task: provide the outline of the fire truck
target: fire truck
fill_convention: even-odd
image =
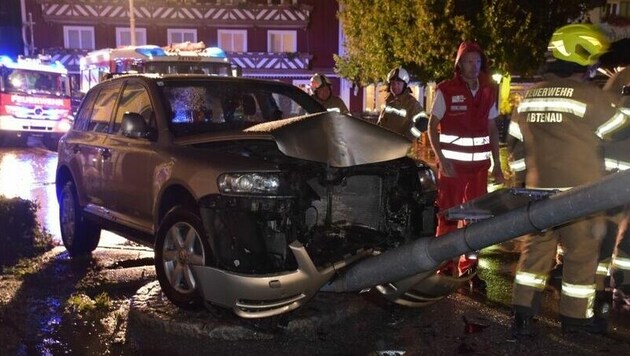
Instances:
[[[71,93],[70,82],[67,69],[58,61],[52,62],[50,56],[41,55],[36,58],[25,58],[20,56],[15,60],[7,56],[0,56],[0,143],[4,144],[18,137],[24,143],[28,136],[41,136],[43,143],[49,148],[55,151],[59,139],[71,126]]]
[[[154,73],[171,74],[175,73],[192,74],[190,73],[227,76],[237,76],[237,70],[233,68],[224,51],[217,47],[206,47],[203,42],[192,43],[186,42],[163,47],[155,45],[132,46],[103,49],[91,52],[80,60],[80,91],[85,93],[96,84],[106,79],[116,75],[132,73]]]

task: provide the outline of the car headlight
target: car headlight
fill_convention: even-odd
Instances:
[[[281,180],[279,174],[275,173],[227,173],[219,176],[218,183],[220,192],[226,194],[244,194],[267,195],[276,195],[279,193]]]

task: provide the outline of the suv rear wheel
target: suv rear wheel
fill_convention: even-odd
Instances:
[[[100,228],[94,223],[84,218],[78,203],[78,195],[73,181],[69,180],[63,186],[60,197],[60,223],[62,239],[64,246],[72,257],[78,257],[90,254],[98,245],[100,238]]]
[[[179,206],[170,210],[166,215],[158,230],[155,247],[155,260],[156,274],[162,290],[170,301],[179,307],[190,308],[202,305],[201,295],[198,290],[199,286],[192,272],[191,265],[211,265],[212,259],[211,251],[201,219],[191,208]]]

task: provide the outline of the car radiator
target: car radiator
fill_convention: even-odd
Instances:
[[[382,194],[383,194],[383,178],[373,175],[356,175],[345,177],[338,182],[323,185],[315,178],[308,183],[319,196],[320,200],[313,201],[312,205],[316,214],[311,213],[307,214],[307,223],[312,226],[316,224],[320,226],[330,224],[339,226],[350,225],[360,225],[378,230],[382,224],[384,215]]]

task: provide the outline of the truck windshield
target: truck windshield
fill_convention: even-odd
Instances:
[[[231,76],[231,67],[229,63],[196,62],[150,62],[145,64],[145,68],[144,72],[149,73],[176,74],[205,74],[225,76]]]
[[[1,72],[2,76],[3,87],[6,92],[39,93],[46,94],[51,94],[57,96],[69,96],[69,81],[67,76],[59,73],[36,71],[21,69],[4,68]]]

